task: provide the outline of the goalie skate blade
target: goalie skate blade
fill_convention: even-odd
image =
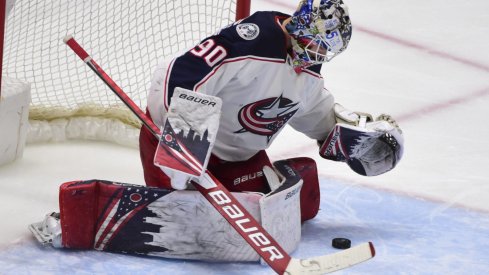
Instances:
[[[53,236],[50,234],[45,234],[42,229],[43,223],[44,222],[39,222],[31,224],[30,224],[28,228],[38,241],[40,243],[43,245],[47,245],[45,246],[52,244],[53,240]]]
[[[290,275],[303,274],[311,275],[314,274],[325,274],[337,271],[365,261],[374,257],[375,255],[375,250],[372,243],[368,242],[339,252],[322,256],[305,259],[292,259],[288,265],[284,274]]]

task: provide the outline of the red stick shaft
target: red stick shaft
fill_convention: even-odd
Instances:
[[[72,36],[66,36],[64,42],[89,66],[123,102],[141,121],[158,139],[161,134],[160,129],[152,122],[132,99],[127,96],[127,95],[112,79],[90,56],[77,42]]]

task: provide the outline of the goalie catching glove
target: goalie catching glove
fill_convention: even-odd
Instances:
[[[346,162],[352,170],[359,174],[366,176],[373,176],[382,174],[394,168],[403,156],[404,141],[402,132],[396,122],[388,115],[380,115],[375,121],[370,114],[349,111],[339,104],[335,104],[334,109],[337,123],[325,141],[320,142],[320,156],[326,159]]]

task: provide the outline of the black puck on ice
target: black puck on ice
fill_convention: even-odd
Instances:
[[[332,245],[334,248],[341,249],[347,249],[351,247],[351,241],[349,239],[345,238],[334,238],[332,241]]]

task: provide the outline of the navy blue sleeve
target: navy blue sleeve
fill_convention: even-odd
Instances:
[[[278,20],[287,17],[287,15],[275,12],[258,12],[242,20],[234,23],[220,30],[217,34],[210,36],[203,40],[196,46],[174,60],[168,81],[168,103],[172,95],[175,87],[181,87],[186,89],[193,90],[196,85],[210,75],[212,71],[217,69],[224,62],[231,59],[253,56],[260,57],[285,59],[287,54],[285,47],[285,37],[279,25]]]

